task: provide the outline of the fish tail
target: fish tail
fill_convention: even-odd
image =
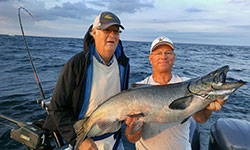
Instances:
[[[77,135],[75,147],[76,150],[78,150],[78,149],[81,144],[87,137],[87,132],[86,132],[87,130],[86,125],[85,127],[87,120],[88,122],[88,118],[84,118],[84,119],[77,121],[74,125],[75,132]]]

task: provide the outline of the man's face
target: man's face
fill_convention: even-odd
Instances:
[[[176,55],[170,46],[166,45],[161,45],[157,47],[153,50],[149,56],[149,59],[152,66],[154,72],[159,73],[167,73],[165,72],[171,73],[173,65],[174,65],[175,57]]]
[[[110,27],[104,30],[102,30],[92,29],[93,36],[95,40],[95,45],[98,52],[102,57],[108,56],[112,56],[114,53],[116,48],[119,41],[119,26],[115,25],[114,26],[110,26]]]

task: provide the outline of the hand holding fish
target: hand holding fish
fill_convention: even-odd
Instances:
[[[125,134],[127,138],[131,143],[135,143],[136,142],[140,139],[142,135],[141,134],[143,122],[138,119],[140,118],[136,117],[127,117],[126,122],[127,128],[126,126],[125,133]]]
[[[88,138],[86,138],[81,144],[79,147],[79,150],[98,150],[97,146],[96,145],[92,139]]]
[[[221,110],[222,106],[228,101],[226,100],[217,99],[216,101],[210,103],[205,109],[213,111],[217,111]]]
[[[204,123],[209,119],[212,114],[213,111],[217,111],[221,110],[222,106],[228,101],[226,100],[224,100],[218,99],[208,104],[207,107],[206,107],[203,109],[199,111],[192,115],[195,121],[199,123]]]

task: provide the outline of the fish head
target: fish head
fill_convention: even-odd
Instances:
[[[204,76],[190,81],[189,87],[189,91],[194,94],[197,95],[201,96],[207,99],[221,99],[225,100],[226,99],[236,90],[240,87],[245,84],[245,82],[241,80],[233,82],[226,82],[227,73],[229,69],[229,66],[224,66]]]

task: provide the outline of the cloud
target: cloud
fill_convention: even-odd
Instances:
[[[143,11],[141,10],[146,9],[153,8],[154,7],[151,1],[151,3],[143,3],[138,0],[139,1],[135,0],[137,1],[132,0],[126,1],[128,0],[124,0],[122,1],[115,1],[111,3],[109,3],[108,7],[110,10],[114,10],[116,12],[121,12],[134,13],[138,11]],[[122,2],[122,6],[121,4]]]
[[[31,11],[34,12],[34,17],[35,15],[38,20],[55,20],[60,17],[66,18],[77,19],[88,19],[91,15],[96,14],[97,14],[98,11],[94,9],[90,8],[87,7],[83,1],[75,3],[66,2],[61,5],[63,6],[55,6],[51,8],[47,9],[44,7],[44,3],[43,6],[43,7],[36,6],[31,8]]]
[[[3,2],[10,1],[12,0],[0,0],[0,2]],[[19,0],[19,1],[20,1],[21,0]]]
[[[140,11],[142,11],[144,9],[154,8],[153,2],[148,2],[137,0],[118,0],[120,1],[114,0],[105,0],[102,2],[90,2],[94,5],[101,7],[105,6],[106,7],[111,11],[113,11],[119,13],[134,13]]]
[[[97,7],[106,7],[109,0],[103,0],[101,1],[87,1],[88,4],[91,4]]]
[[[190,8],[185,10],[187,11],[185,12],[196,13],[203,12],[205,10],[194,8]]]
[[[171,36],[175,38],[175,41],[191,42],[196,41],[200,42],[199,38],[206,37],[211,39],[203,39],[209,41],[216,42],[213,37],[214,36],[219,39],[226,39],[225,42],[230,41],[227,37],[232,36],[233,40],[242,38],[245,43],[249,38],[250,25],[248,20],[250,12],[249,10],[250,0],[226,0],[218,1],[214,0],[201,2],[197,0],[193,2],[181,1],[143,0],[58,0],[0,0],[0,34],[4,33],[9,34],[20,34],[17,11],[20,5],[30,11],[35,18],[35,22],[25,11],[21,11],[22,21],[26,35],[32,35],[55,36],[82,37],[91,23],[93,23],[94,17],[102,11],[109,11],[113,12],[119,16],[127,30],[122,35],[122,37],[130,40],[151,40],[160,34],[168,33]],[[238,35],[237,38],[233,35]],[[209,32],[209,34],[204,32]]]
[[[8,0],[10,1],[6,0],[4,1],[0,1],[0,16],[7,18],[12,18],[16,20],[17,13],[17,9],[22,6],[31,12],[34,17],[38,20],[55,20],[60,17],[66,18],[77,19],[87,19],[92,15],[96,15],[99,11],[92,8],[87,7],[83,1],[75,3],[66,2],[61,5],[63,6],[57,6],[47,9],[45,8],[45,4],[43,1],[35,0],[29,1],[31,0],[12,0],[14,1]]]
[[[222,44],[231,45],[249,45],[248,43],[249,36],[245,36],[239,35],[232,33],[221,33],[199,32],[165,32],[164,36],[165,35],[166,35],[171,38],[174,42],[175,43],[188,43],[205,44],[209,44],[224,45]],[[161,32],[160,34],[162,34]]]
[[[247,3],[249,1],[247,0],[226,0],[227,3],[242,4]]]
[[[199,23],[225,23],[225,21],[217,19],[209,19],[203,18],[205,19],[195,18],[178,18],[166,19],[162,18],[164,19],[152,19],[144,20],[145,23],[163,24],[176,23],[196,23],[194,22]]]
[[[58,31],[58,35],[64,36],[65,31],[67,31],[67,35],[69,35],[68,32],[72,32],[78,29],[78,34],[81,35],[79,31],[83,30],[83,28],[87,28],[92,22],[94,18],[91,16],[96,16],[100,11],[87,7],[83,1],[75,3],[66,2],[61,4],[60,6],[52,5],[54,6],[46,9],[45,1],[35,0],[10,0],[8,1],[0,1],[0,33],[15,34],[20,34],[20,30],[18,20],[18,8],[23,7],[26,9],[34,16],[35,20],[32,19],[26,12],[21,9],[21,16],[22,22],[25,28],[26,33],[32,35],[44,35],[43,30],[52,31]],[[56,33],[50,32],[46,34],[56,35]]]
[[[5,1],[0,1],[0,16],[9,20],[12,20],[13,18],[17,18],[17,9],[17,8],[19,8],[14,6],[19,4],[16,4],[19,2],[17,1],[13,1],[3,0]]]
[[[234,25],[236,26],[231,26],[231,27],[239,29],[245,29],[250,31],[250,25]]]
[[[87,20],[91,18],[93,19],[92,15],[96,15],[101,11],[96,8],[96,7],[102,7],[102,11],[106,9],[106,10],[113,11],[117,13],[134,13],[138,11],[142,11],[144,9],[152,8],[154,7],[152,2],[145,2],[130,0],[123,0],[119,1],[115,0],[105,0],[100,2],[96,1],[88,1],[84,0],[74,3],[70,2],[70,1],[63,3],[60,6],[56,5],[53,7],[47,9],[45,6],[45,1],[35,0],[1,0],[0,3],[0,16],[2,16],[8,18],[15,18],[16,20],[17,13],[17,9],[21,6],[29,10],[36,19],[37,20],[55,20],[61,17],[62,18],[81,19],[85,19]],[[89,7],[88,4],[93,4],[91,5],[97,6],[95,7]]]

